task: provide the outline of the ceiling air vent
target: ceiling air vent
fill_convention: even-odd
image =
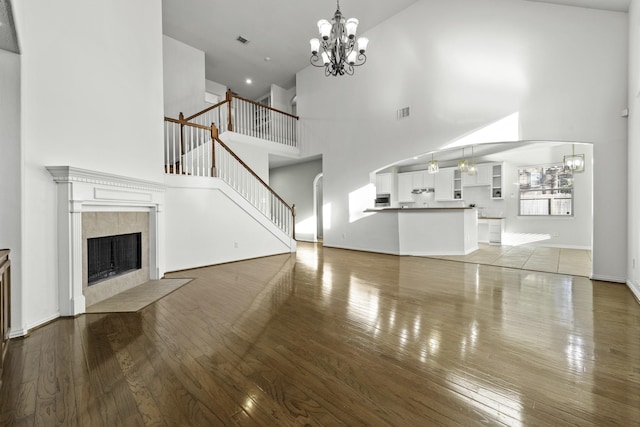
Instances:
[[[410,116],[410,107],[403,107],[405,108],[398,109],[397,112],[397,119],[400,120],[406,118]]]
[[[243,44],[247,44],[249,41],[249,40],[241,36],[238,36],[236,40],[241,43]]]

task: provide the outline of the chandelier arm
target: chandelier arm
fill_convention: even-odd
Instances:
[[[360,53],[359,55],[358,53],[357,59],[363,61],[355,65],[359,66],[364,65],[366,62],[367,58],[365,54],[364,53]]]
[[[320,57],[316,54],[317,55],[312,55],[310,58],[310,64],[316,67],[325,67],[327,66],[323,63],[318,64],[319,60],[320,62]]]
[[[354,74],[354,68],[351,64],[347,64],[347,66],[345,68],[345,73],[351,76],[352,75]]]

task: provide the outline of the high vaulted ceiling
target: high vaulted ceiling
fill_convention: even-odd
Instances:
[[[163,31],[166,35],[205,52],[206,78],[227,86],[241,95],[255,100],[268,93],[270,84],[274,83],[286,89],[295,86],[295,73],[309,65],[309,39],[317,36],[316,22],[321,18],[330,19],[336,10],[336,0],[267,0],[163,0]],[[364,32],[420,0],[342,0],[340,8],[346,18],[355,17],[361,22],[357,33]],[[628,11],[630,0],[525,0],[622,12]],[[244,45],[237,41],[239,35],[250,42]],[[244,83],[248,77],[253,81],[251,85]]]

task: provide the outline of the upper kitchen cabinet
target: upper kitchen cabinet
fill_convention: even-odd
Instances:
[[[413,173],[400,173],[397,175],[398,197],[398,202],[408,202],[412,201],[413,179]]]
[[[434,174],[435,200],[438,201],[449,201],[454,200],[454,176],[455,168],[441,168],[438,173]]]
[[[491,186],[492,170],[492,164],[477,164],[477,174],[473,175],[469,175],[468,173],[462,173],[462,187],[479,186]]]
[[[456,200],[462,200],[463,198],[462,185],[462,173],[457,167],[455,170],[454,168],[453,187],[453,198]]]
[[[376,194],[382,194],[386,193],[391,194],[393,187],[393,173],[381,173],[376,175]]]
[[[426,171],[415,171],[411,172],[399,173],[397,182],[398,188],[398,202],[409,202],[413,201],[412,191],[420,189],[433,188],[434,186],[434,176]]]
[[[491,169],[492,173],[491,178],[491,199],[503,199],[504,189],[503,182],[504,184],[504,178],[503,169],[504,171],[503,163],[496,163],[491,165]]]

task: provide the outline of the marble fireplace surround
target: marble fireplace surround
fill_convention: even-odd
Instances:
[[[161,278],[164,272],[164,263],[162,259],[162,227],[165,186],[159,183],[67,166],[51,166],[46,168],[52,175],[57,188],[58,277],[59,309],[61,316],[74,316],[85,312],[87,303],[93,303],[107,295],[124,290],[148,280],[156,280]],[[129,277],[124,279],[124,285],[113,278],[112,290],[101,291],[100,296],[90,295],[88,301],[83,290],[86,285],[86,273],[83,269],[85,264],[83,246],[86,248],[83,223],[83,212],[85,218],[92,218],[94,228],[96,219],[102,221],[120,217],[120,222],[128,223],[133,217],[140,228],[148,226],[147,240],[148,256],[146,268],[134,278]],[[119,229],[115,229],[113,234],[117,234]]]

